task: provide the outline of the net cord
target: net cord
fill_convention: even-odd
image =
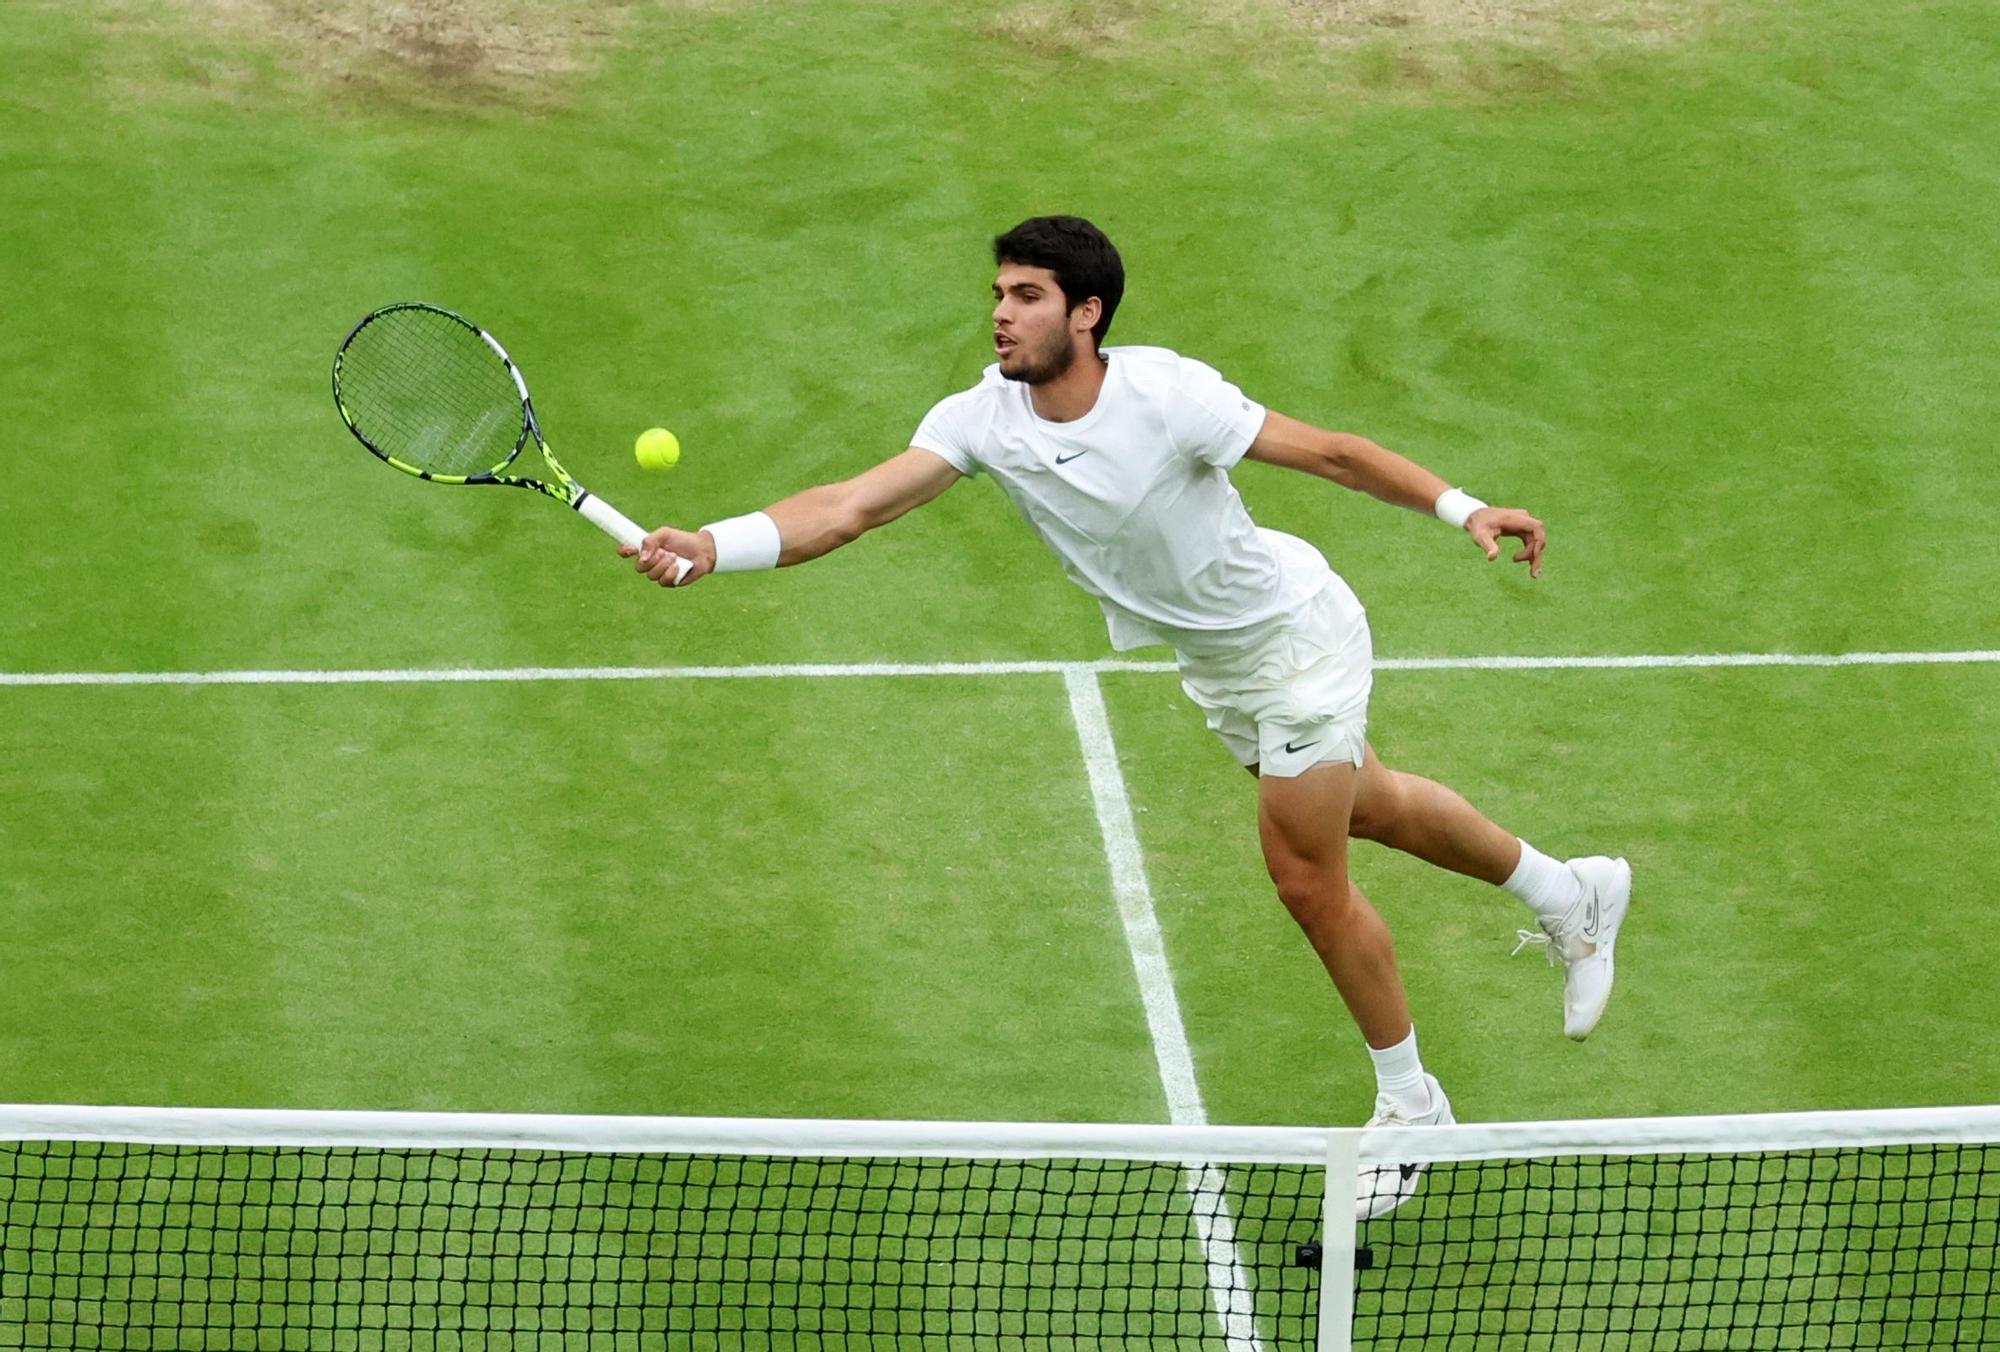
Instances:
[[[792,1156],[1139,1159],[1201,1164],[1256,1163],[1319,1164],[1336,1135],[1355,1138],[1358,1165],[1595,1154],[1739,1153],[1853,1146],[2000,1141],[2000,1106],[1958,1107],[1456,1125],[1439,1127],[1347,1128],[1004,1123],[132,1107],[57,1105],[0,1105],[0,1139],[116,1141],[174,1144],[544,1149],[620,1153],[724,1153]]]
[[[2000,1142],[2000,1105],[1730,1115],[1602,1119],[1540,1122],[1458,1124],[1441,1127],[1392,1127],[1359,1131],[1361,1164],[1454,1162],[1583,1155],[1728,1154],[1897,1145]]]
[[[533,1149],[603,1153],[669,1153],[836,1157],[943,1157],[973,1159],[1136,1159],[1198,1164],[1263,1163],[1317,1164],[1325,1153],[1326,1132],[1309,1128],[1142,1125],[924,1122],[750,1118],[686,1118],[565,1115],[16,1105],[0,1107],[0,1140],[70,1140],[192,1145]]]

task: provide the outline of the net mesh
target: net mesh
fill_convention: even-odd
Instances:
[[[16,1144],[0,1152],[0,1347],[397,1349],[1302,1347],[1309,1346],[1318,1273],[1297,1266],[1297,1250],[1318,1228],[1318,1171],[1302,1166],[1232,1166],[1227,1170],[1138,1161],[779,1158],[589,1154],[528,1151],[177,1148],[61,1142]]]
[[[336,400],[357,436],[378,453],[433,476],[460,477],[501,469],[523,442],[526,426],[521,394],[506,364],[473,327],[457,317],[429,307],[403,306],[380,311],[359,326],[342,348],[335,372]]]
[[[1354,1346],[1387,1349],[1503,1348],[1664,1350],[1833,1348],[1906,1349],[2000,1348],[2000,1300],[1994,1279],[2000,1244],[2000,1147],[1914,1144],[1779,1152],[1566,1157],[1437,1164],[1427,1169],[1417,1201],[1360,1229],[1366,1265],[1355,1277]]]
[[[0,1140],[0,1348],[424,1350],[954,1348],[1212,1348],[1248,1352],[1315,1347],[1322,1303],[1338,1323],[1350,1295],[1352,1346],[1373,1349],[2000,1348],[2000,1145],[1975,1140],[1769,1149],[1768,1131],[1717,1118],[1713,1149],[1575,1153],[1429,1164],[1412,1201],[1357,1228],[1352,1285],[1324,1270],[1325,1135],[1273,1130],[1286,1144],[1229,1154],[1291,1163],[1201,1163],[1124,1157],[1095,1137],[1084,1159],[954,1157],[951,1142],[977,1138],[985,1155],[1005,1155],[986,1129],[914,1143],[871,1134],[861,1155],[679,1152],[657,1142],[719,1139],[709,1125],[671,1123],[617,1149],[420,1147],[400,1121],[382,1146],[152,1144],[127,1121],[120,1140],[50,1139],[39,1110],[3,1110],[35,1119],[18,1140]],[[1516,1130],[1447,1128],[1429,1139],[1439,1155]],[[1218,1147],[1222,1129],[1188,1129],[1167,1151],[1140,1143],[1133,1155]],[[784,1124],[805,1150],[851,1124]],[[73,1109],[71,1135],[103,1134],[101,1114],[151,1111]]]

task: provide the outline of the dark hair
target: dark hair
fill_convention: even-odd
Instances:
[[[1124,275],[1121,258],[1109,239],[1089,221],[1076,216],[1043,216],[1028,219],[993,240],[995,264],[1011,263],[1045,268],[1053,272],[1070,311],[1094,295],[1102,304],[1101,316],[1092,329],[1093,338],[1101,345],[1124,291]]]

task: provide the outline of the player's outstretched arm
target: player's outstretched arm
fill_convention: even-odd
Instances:
[[[1463,494],[1428,469],[1359,435],[1327,431],[1271,411],[1245,457],[1315,475],[1393,504],[1440,517],[1462,526],[1491,561],[1499,556],[1499,538],[1516,538],[1522,545],[1512,561],[1528,563],[1531,576],[1540,576],[1547,535],[1543,523],[1522,509],[1488,506]]]
[[[810,488],[748,516],[718,522],[694,532],[665,525],[650,532],[639,547],[621,546],[620,556],[634,559],[635,570],[663,586],[685,586],[714,571],[742,571],[798,564],[814,559],[936,498],[962,475],[935,452],[913,447],[849,480]],[[677,560],[686,558],[691,566],[685,577],[675,582]]]

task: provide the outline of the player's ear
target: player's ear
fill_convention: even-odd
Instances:
[[[1087,332],[1094,329],[1102,314],[1103,306],[1100,298],[1093,296],[1080,303],[1070,312],[1071,326],[1073,332]]]

